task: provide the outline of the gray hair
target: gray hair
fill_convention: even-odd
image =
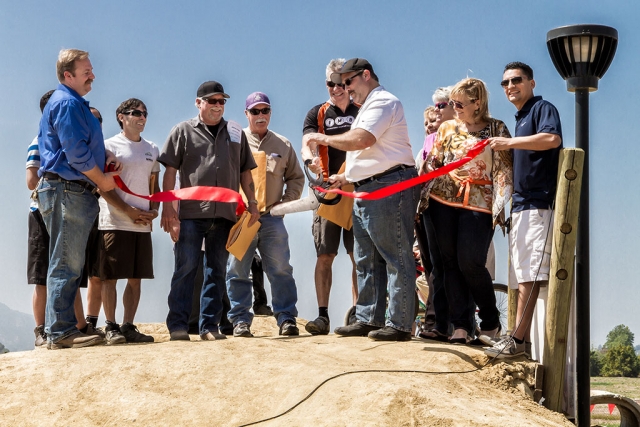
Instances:
[[[342,58],[338,58],[336,59],[332,59],[328,64],[326,68],[326,79],[328,82],[331,78],[331,74],[341,70],[346,61],[346,59]]]
[[[450,95],[452,88],[453,90],[453,86],[449,86],[445,87],[440,87],[435,90],[433,95],[432,96],[432,100],[434,104],[440,102],[448,102],[450,98]]]

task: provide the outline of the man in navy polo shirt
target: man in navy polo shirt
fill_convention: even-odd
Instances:
[[[512,198],[511,228],[510,235],[511,258],[518,284],[518,295],[516,327],[512,334],[485,350],[486,355],[507,358],[523,355],[526,348],[525,341],[529,341],[530,329],[533,313],[541,284],[547,284],[549,277],[551,245],[552,241],[553,205],[555,197],[559,155],[562,145],[561,123],[557,109],[550,103],[533,94],[535,84],[532,67],[520,62],[506,64],[501,84],[509,101],[517,108],[515,138],[490,138],[492,150],[504,150],[513,149],[514,192]]]
[[[92,89],[92,83],[95,77],[88,53],[77,49],[66,49],[60,51],[57,63],[57,74],[60,84],[47,103],[42,116],[38,138],[41,164],[38,174],[42,178],[37,188],[39,208],[50,237],[49,252],[49,267],[47,275],[47,297],[45,323],[49,349],[84,347],[102,343],[102,337],[95,335],[85,335],[76,328],[77,321],[74,314],[74,302],[82,274],[88,237],[99,210],[96,194],[97,189],[106,193],[116,187],[113,176],[119,172],[103,173],[106,155],[100,122],[94,117],[87,101],[82,98]]]

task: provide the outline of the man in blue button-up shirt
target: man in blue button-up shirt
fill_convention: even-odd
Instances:
[[[114,173],[103,173],[106,157],[103,137],[99,121],[91,113],[88,102],[81,97],[90,92],[94,76],[88,52],[75,49],[61,50],[57,63],[57,73],[60,84],[45,107],[40,124],[38,143],[41,159],[41,166],[38,172],[41,180],[37,190],[40,211],[50,236],[49,256],[50,262],[47,277],[47,301],[45,319],[45,330],[48,336],[48,349],[83,347],[103,343],[101,336],[88,336],[77,330],[74,309],[74,301],[82,274],[88,236],[99,210],[96,194],[97,188],[104,193],[115,188]]]

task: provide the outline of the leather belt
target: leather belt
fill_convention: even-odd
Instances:
[[[92,194],[99,198],[99,194],[96,192],[98,191],[97,187],[90,183],[86,181],[82,180],[68,180],[61,177],[58,174],[50,172],[45,172],[43,175],[43,180],[55,180],[72,183],[79,185],[88,190]]]
[[[353,183],[356,188],[363,185],[385,176],[389,174],[414,167],[415,166],[403,165],[398,165],[378,174],[372,176]]]

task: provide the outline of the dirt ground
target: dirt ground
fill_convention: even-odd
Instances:
[[[552,412],[533,402],[525,389],[533,380],[534,364],[522,361],[501,363],[468,373],[447,373],[470,371],[483,365],[487,360],[481,350],[415,339],[402,343],[380,343],[364,338],[341,338],[334,335],[322,336],[278,337],[275,319],[256,317],[252,329],[256,338],[235,338],[206,343],[194,335],[191,342],[169,342],[166,328],[159,324],[140,325],[140,330],[154,335],[156,344],[105,346],[53,351],[44,349],[0,355],[0,426],[240,426],[278,415],[299,402],[326,379],[350,371],[375,370],[423,370],[431,373],[364,372],[344,375],[327,382],[310,397],[284,416],[259,424],[265,426],[572,426],[562,415]],[[302,333],[305,321],[299,320]]]

